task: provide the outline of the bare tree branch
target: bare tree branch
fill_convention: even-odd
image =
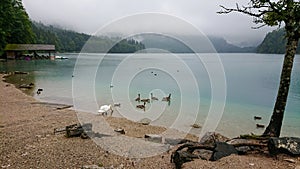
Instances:
[[[300,36],[300,0],[280,0],[276,1],[272,0],[250,0],[247,6],[242,6],[241,9],[237,3],[234,9],[221,6],[221,11],[216,13],[223,14],[227,14],[233,12],[237,12],[245,14],[254,17],[253,22],[260,25],[253,29],[257,29],[267,25],[270,26],[274,26],[278,25],[280,27],[283,22],[285,23],[284,27],[285,29],[287,41],[286,47],[286,51],[282,69],[277,97],[272,116],[268,126],[262,135],[265,136],[280,137],[281,128],[283,119],[288,96],[289,86],[290,88],[291,71],[293,66],[293,62],[295,55],[298,43]]]
[[[262,25],[254,27],[250,27],[253,29],[259,29],[263,27],[267,26],[267,24],[262,24]]]
[[[249,10],[252,8],[248,7],[243,7],[243,9],[240,9],[238,5],[236,9],[229,8],[225,8],[227,7],[221,5],[219,6],[224,10],[222,10],[216,13],[223,14],[227,14],[233,12],[238,12],[242,13],[255,17],[259,18],[260,17],[261,17],[268,12],[270,12],[266,10],[259,12],[261,13],[254,13]]]

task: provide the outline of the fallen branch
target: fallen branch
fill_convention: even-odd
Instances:
[[[171,163],[175,163],[176,169],[180,169],[183,163],[187,162],[192,161],[195,159],[200,159],[201,157],[200,155],[192,154],[197,150],[208,150],[215,153],[216,152],[225,151],[220,153],[225,155],[226,156],[232,154],[228,152],[219,148],[216,145],[224,145],[225,147],[229,147],[232,149],[229,151],[233,150],[236,151],[235,148],[246,146],[253,147],[258,147],[260,148],[267,147],[267,143],[261,142],[253,142],[257,140],[237,139],[236,138],[235,142],[230,143],[222,142],[217,142],[214,146],[210,145],[207,144],[207,145],[199,143],[186,143],[178,147],[176,151],[172,153],[171,158]],[[216,160],[218,159],[209,158],[209,160]],[[250,148],[248,151],[252,151]],[[232,147],[229,146],[234,146]]]
[[[171,158],[171,162],[176,164],[175,165],[176,169],[180,169],[183,163],[191,161],[193,161],[193,159],[198,159],[201,157],[198,155],[193,154],[194,151],[198,149],[213,150],[214,150],[214,147],[208,145],[204,145],[199,143],[193,143],[189,142],[187,143],[186,143],[177,148],[177,150],[176,151],[172,153]],[[183,149],[187,148],[187,150],[186,151]]]
[[[73,107],[72,105],[67,105],[62,107],[58,107],[55,109],[60,110],[61,110]]]
[[[233,145],[234,147],[249,146],[254,146],[263,147],[267,147],[267,144],[257,143],[238,143],[234,144],[230,144]]]

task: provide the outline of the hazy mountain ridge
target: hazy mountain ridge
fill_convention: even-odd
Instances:
[[[232,44],[228,42],[223,38],[219,37],[210,36],[208,37],[214,46],[217,52],[220,53],[252,53],[256,51],[256,47],[240,47]]]
[[[163,50],[174,53],[193,53],[193,51],[186,45],[179,41],[166,36],[154,34],[147,34],[145,35],[140,35],[139,40],[133,41],[129,39],[125,41],[117,37],[105,37],[107,36],[92,38],[93,45],[89,46],[89,50],[92,52],[107,52],[106,49],[113,45],[115,42],[121,41],[117,44],[108,52],[112,53],[130,53],[147,48],[155,48]],[[86,34],[82,33],[78,33],[74,31],[66,30],[52,26],[46,26],[41,23],[33,22],[33,31],[35,35],[36,43],[46,43],[55,44],[58,51],[65,52],[79,52],[87,41],[91,38],[91,35]],[[279,29],[271,32],[267,34],[261,44],[259,44],[257,48],[255,47],[240,47],[227,42],[224,38],[220,37],[212,36],[208,36],[208,38],[218,53],[285,53],[285,45],[286,41],[284,37],[285,33],[283,29]],[[300,53],[300,42],[297,52]],[[188,39],[195,39],[192,35]]]
[[[174,53],[190,53],[199,52],[197,51],[193,51],[186,45],[178,40],[166,36],[155,34],[149,34],[145,35],[141,35],[138,37],[145,46],[147,48],[155,48],[165,50]],[[208,38],[214,47],[217,52],[222,53],[238,53],[255,52],[256,48],[257,47],[239,47],[229,43],[223,38],[210,36]],[[185,37],[190,40],[196,42],[198,41],[192,36],[188,36],[190,37]]]
[[[35,43],[47,44],[55,44],[58,51],[63,52],[80,52],[82,48],[90,38],[91,43],[93,44],[88,47],[88,51],[95,52],[107,52],[107,50],[109,48],[117,42],[120,42],[108,51],[110,53],[131,53],[147,48],[155,48],[167,51],[173,53],[192,53],[194,52],[187,46],[181,42],[175,39],[162,35],[152,34],[140,35],[139,40],[133,41],[130,39],[126,40],[122,40],[118,37],[109,37],[105,36],[101,37],[93,37],[91,40],[91,35],[63,29],[52,26],[47,26],[41,23],[33,22],[32,27],[33,32],[35,35]],[[267,34],[261,44],[259,44],[257,48],[255,47],[240,47],[227,42],[224,38],[220,37],[212,36],[208,36],[208,38],[218,53],[285,53],[285,46],[286,42],[284,29],[279,29],[271,32]],[[195,40],[195,37],[191,36],[188,39]],[[300,42],[297,52],[300,53]]]
[[[143,39],[141,40],[134,40],[130,39],[126,40],[122,40],[118,37],[110,37],[104,36],[91,38],[92,36],[87,34],[75,32],[75,31],[66,30],[52,26],[47,26],[41,23],[33,22],[32,26],[34,34],[36,35],[36,43],[47,44],[55,44],[58,51],[63,52],[80,52],[87,41],[90,45],[86,46],[86,51],[95,52],[107,52],[108,48],[110,53],[131,53],[148,48],[155,48],[167,51],[174,53],[193,53],[193,51],[186,45],[179,41],[166,36],[154,34],[139,35],[141,36],[137,39]],[[255,52],[255,47],[248,47],[244,48],[236,46],[227,42],[224,38],[216,37],[210,36],[212,37],[208,37],[212,44],[215,48],[217,52],[222,53],[234,53]],[[114,45],[112,49],[109,49],[116,41],[119,44]],[[195,40],[194,36],[187,37],[191,40]]]

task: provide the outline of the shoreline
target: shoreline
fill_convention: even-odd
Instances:
[[[25,84],[27,84],[34,83],[34,76],[31,75],[32,72],[23,72],[29,74],[16,74],[12,73],[2,76],[4,77],[6,82],[11,84],[14,85],[17,90],[19,90],[28,96],[29,96],[36,100],[35,104],[42,104],[49,107],[52,107],[60,109],[66,107],[71,109],[69,110],[73,110],[75,113],[79,113],[73,108],[73,105],[69,103],[62,103],[58,101],[52,101],[42,100],[36,97],[34,97],[35,95],[34,89],[38,89],[37,88],[34,84],[33,88],[29,89],[23,88],[18,87]],[[136,121],[129,120],[123,117],[122,116],[119,112],[114,112],[114,116],[110,116],[107,120],[111,126],[116,126],[115,122],[116,121],[111,119],[118,119],[124,123],[124,124],[128,123],[135,124],[140,124],[138,123],[140,122]],[[192,141],[198,141],[199,137],[195,134],[191,133],[186,133],[182,131],[179,131],[175,129],[171,129],[173,133],[178,132],[182,135],[187,135],[187,137],[181,139],[188,139]],[[150,122],[150,124],[146,126],[150,126],[157,127],[157,129],[161,134],[162,132],[160,131],[166,131],[167,129],[165,126],[152,124]],[[189,132],[199,130],[199,128],[193,128],[193,126]],[[140,135],[135,137],[140,138],[144,136],[142,135]],[[147,134],[153,134],[151,133],[144,133]],[[196,124],[190,124],[192,125],[190,126],[194,125]],[[193,132],[196,133],[198,132]]]
[[[97,145],[90,139],[85,140],[80,138],[67,138],[63,135],[54,135],[53,132],[54,128],[61,127],[72,124],[79,123],[75,112],[69,109],[59,110],[39,104],[31,104],[38,101],[32,97],[27,95],[19,90],[13,85],[2,81],[4,75],[0,75],[1,102],[0,113],[1,111],[0,118],[1,155],[0,162],[2,168],[25,168],[36,167],[46,168],[80,168],[85,165],[112,166],[116,167],[122,164],[128,168],[132,168],[132,159],[128,159],[108,152]],[[112,123],[117,124],[120,119],[111,118]],[[167,168],[171,168],[172,164],[168,164]]]
[[[147,158],[129,158],[125,156],[120,156],[109,152],[96,144],[92,139],[68,138],[62,135],[53,135],[53,129],[59,127],[63,127],[70,124],[79,123],[76,114],[73,110],[67,109],[59,110],[39,104],[31,104],[38,101],[34,98],[25,94],[16,88],[11,84],[4,82],[2,73],[0,76],[0,105],[0,135],[1,139],[0,148],[1,152],[0,163],[2,168],[81,168],[87,165],[92,165],[117,168],[174,168],[174,164],[170,163],[170,157],[172,152],[176,146],[169,151]],[[296,158],[297,164],[292,164],[287,162],[280,158],[276,160],[269,157],[255,155],[243,156],[232,155],[224,158],[216,162],[201,160],[197,160],[183,165],[187,168],[253,168],[252,162],[256,168],[263,168],[267,166],[271,168],[295,168],[300,162]],[[128,136],[137,137],[141,137],[146,133],[151,135],[150,131],[156,134],[164,128],[153,126],[145,126],[123,119],[111,117],[107,117],[106,119],[112,127],[123,127],[127,132]]]
[[[24,72],[24,74],[15,74],[14,72],[10,72],[7,74],[0,74],[3,77],[0,77],[6,80],[4,81],[15,86],[15,88],[21,91],[27,95],[33,97],[34,95],[34,93],[33,88],[34,90],[34,86],[33,84],[32,88],[20,88],[21,85],[26,85],[34,82],[34,76],[30,76],[30,73],[28,72]]]
[[[122,168],[136,168],[133,164],[137,159],[133,159],[122,156],[116,155],[100,147],[91,139],[84,140],[78,137],[72,138],[67,138],[63,135],[53,135],[54,128],[63,127],[73,124],[79,123],[78,118],[75,111],[70,109],[57,110],[42,104],[37,104],[39,101],[18,89],[12,84],[4,82],[2,78],[6,75],[0,74],[1,104],[0,113],[0,120],[1,154],[7,155],[1,155],[0,162],[3,168],[21,168],[25,166],[37,167],[64,168],[80,168],[85,165],[112,166],[117,167],[121,165],[126,166]],[[166,129],[165,128],[156,126],[144,125],[123,118],[111,117],[106,117],[106,121],[114,128],[121,127],[126,130],[126,135],[130,137],[143,138],[145,134],[158,134]],[[166,160],[160,156],[169,156],[171,152],[165,152],[161,154],[144,159],[138,159],[139,168],[148,168],[149,162],[153,166],[149,168],[157,168],[164,166],[163,168],[173,168],[173,164],[169,162],[170,157]],[[159,164],[155,162],[160,161]]]
[[[248,134],[253,133],[258,135],[263,133],[264,129],[255,127],[257,123],[267,126],[269,122],[273,108],[272,100],[276,97],[270,97],[270,92],[275,92],[275,90],[268,87],[265,90],[263,86],[273,86],[275,83],[268,84],[263,81],[261,88],[259,87],[260,81],[252,78],[253,77],[263,77],[266,75],[260,76],[255,74],[251,75],[248,79],[259,86],[253,85],[247,86],[245,83],[233,80],[228,86],[237,86],[237,90],[228,89],[228,94],[225,101],[225,106],[221,120],[218,124],[216,131],[228,137],[235,137],[241,134]],[[3,70],[8,71],[26,71],[30,72],[29,79],[31,75],[35,85],[34,98],[43,102],[73,104],[73,83],[76,78],[72,78],[74,66],[74,55],[67,61],[52,62],[46,61],[20,62],[3,64]],[[281,133],[281,136],[295,136],[300,137],[299,126],[300,115],[296,113],[300,111],[298,104],[299,99],[291,98],[287,107]],[[185,106],[188,105],[188,108],[183,112],[189,115],[192,114],[197,115],[195,122],[183,122],[184,126],[176,128],[179,129],[191,126],[194,123],[204,126],[209,109],[212,104],[209,95],[209,87],[207,91],[208,97],[202,93],[200,97],[201,101],[198,113],[190,108],[194,107],[191,103],[192,97],[186,100]],[[109,77],[105,75],[102,81],[99,77],[95,86],[95,100],[97,103],[93,112],[97,112],[97,107],[101,105],[109,104],[114,102],[111,96],[109,85]],[[159,119],[152,124],[169,127],[172,122],[167,123],[175,118],[174,114],[179,112],[181,96],[175,94],[180,94],[180,92],[174,91],[174,104],[164,110],[162,121]],[[132,100],[137,96],[133,94],[139,92],[147,94],[146,87],[132,87],[129,98],[133,106],[136,103]],[[157,102],[157,106],[151,106],[157,115],[159,115],[158,107],[163,105]],[[85,64],[93,63],[95,58],[87,56],[89,58]],[[42,88],[45,90],[39,95],[35,94],[38,88]],[[122,59],[111,58],[112,63],[117,63]],[[253,116],[261,116],[263,120],[254,120]],[[194,134],[199,136],[201,131],[195,130]],[[224,58],[231,60],[231,56],[224,55]],[[125,99],[116,102],[124,102],[129,103]],[[291,96],[300,92],[297,89]],[[245,69],[251,71],[251,67],[247,68],[247,63]],[[82,80],[77,84],[84,83],[84,78]],[[234,69],[236,68],[234,65],[228,64]],[[122,105],[119,109],[120,111],[124,110]],[[265,59],[271,59],[267,56],[262,58]],[[138,119],[131,118],[131,120],[137,121]],[[85,92],[77,91],[78,94]],[[241,55],[241,60],[245,56]],[[258,99],[265,97],[267,99]],[[242,78],[245,76],[237,76]],[[247,88],[250,90],[243,90]],[[251,92],[252,90],[257,92]]]

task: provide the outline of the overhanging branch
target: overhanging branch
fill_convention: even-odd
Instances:
[[[228,8],[224,6],[220,5],[220,7],[224,10],[222,10],[216,13],[223,14],[227,14],[233,12],[237,12],[242,13],[255,17],[259,18],[261,17],[268,12],[269,12],[271,11],[265,10],[261,11],[258,13],[251,12],[251,9],[253,8],[249,7],[243,7],[243,9],[241,9],[237,4],[237,8]]]

